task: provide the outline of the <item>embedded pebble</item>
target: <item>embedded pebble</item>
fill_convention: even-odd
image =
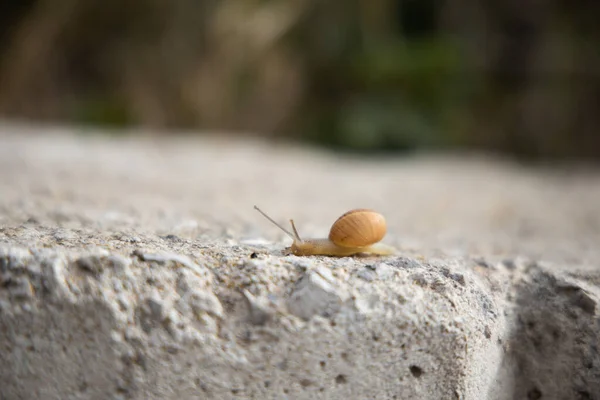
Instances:
[[[270,309],[267,305],[262,302],[248,291],[246,289],[242,292],[247,302],[249,309],[249,320],[252,324],[257,325],[263,325],[274,315],[274,311]]]
[[[129,273],[129,268],[133,262],[130,258],[114,254],[116,255],[110,255],[106,257],[106,261],[111,265],[116,274],[121,275],[121,274],[126,275]]]
[[[203,275],[207,272],[201,268],[188,257],[180,254],[172,253],[146,253],[136,252],[136,254],[141,260],[146,261],[152,261],[164,264],[168,262],[174,262],[182,265],[198,273],[199,274]]]
[[[378,278],[382,280],[387,280],[392,278],[395,274],[396,273],[393,267],[388,264],[384,263],[380,263],[375,268]]]
[[[505,259],[500,262],[500,264],[501,266],[507,269],[512,270],[516,269],[516,264],[514,260],[510,259]]]
[[[293,314],[304,319],[308,319],[315,315],[330,316],[337,312],[340,308],[342,303],[348,296],[346,292],[338,286],[331,274],[328,279],[325,279],[322,274],[315,271],[308,271],[300,281],[289,299],[287,303],[288,310]]]
[[[104,270],[105,266],[106,266],[104,260],[103,261],[104,256],[92,255],[82,257],[76,260],[77,266],[82,269],[93,274],[97,275],[101,274]]]
[[[288,262],[294,266],[303,270],[307,270],[313,267],[314,263],[310,258],[304,257],[292,256],[288,256],[283,258],[283,262],[284,261]]]
[[[357,276],[362,279],[366,281],[372,281],[376,279],[378,275],[377,274],[372,268],[365,267],[358,271]]]
[[[409,270],[419,268],[423,265],[420,262],[414,259],[403,257],[399,257],[392,260],[387,263],[392,266],[397,268]]]
[[[23,300],[32,299],[34,296],[34,291],[32,286],[28,279],[24,277],[14,277],[6,284],[5,282],[5,286],[8,286],[8,290],[11,298],[18,300]]]
[[[224,317],[223,311],[223,307],[218,298],[212,293],[206,291],[196,290],[190,290],[182,296],[182,299],[190,305],[192,309],[197,315],[201,315],[203,313],[207,313],[213,316],[220,318]]]

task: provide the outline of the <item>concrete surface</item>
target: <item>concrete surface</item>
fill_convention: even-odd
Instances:
[[[571,399],[600,399],[600,170],[534,169],[487,157],[427,156],[373,161],[233,138],[125,137],[83,134],[61,129],[34,129],[7,125],[0,127],[0,399]],[[255,203],[281,223],[294,218],[302,236],[326,236],[333,220],[351,208],[370,207],[387,217],[388,234],[383,241],[398,248],[398,254],[390,257],[295,257],[281,252],[291,241],[253,209]]]

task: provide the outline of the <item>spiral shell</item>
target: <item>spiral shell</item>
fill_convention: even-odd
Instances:
[[[380,241],[385,235],[387,230],[385,218],[381,214],[369,209],[355,209],[345,213],[336,220],[332,226],[329,235],[330,240],[339,246],[344,247],[359,247],[368,246]]]

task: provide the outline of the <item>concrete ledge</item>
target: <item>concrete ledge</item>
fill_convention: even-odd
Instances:
[[[15,172],[0,174],[3,195],[0,212],[0,399],[317,399],[595,399],[600,395],[600,270],[596,257],[600,250],[588,244],[600,237],[595,221],[596,175],[581,175],[582,187],[540,174],[535,180],[517,183],[526,172],[489,166],[488,175],[497,177],[483,195],[467,176],[478,182],[480,169],[449,162],[445,172],[429,169],[430,161],[414,164],[368,162],[340,176],[330,165],[346,166],[345,161],[319,157],[296,176],[295,187],[275,191],[262,176],[274,164],[289,174],[307,153],[261,153],[249,144],[227,147],[230,159],[243,165],[245,183],[239,183],[240,169],[218,169],[222,159],[211,155],[220,145],[206,141],[193,152],[189,144],[174,143],[172,149],[158,151],[142,139],[132,139],[132,146],[106,139],[78,139],[68,136],[26,138],[7,134],[1,162]],[[387,240],[399,249],[398,256],[341,258],[285,256],[280,250],[288,243],[246,205],[247,197],[298,209],[306,235],[321,235],[340,208],[331,201],[315,202],[314,217],[306,217],[311,190],[327,200],[351,188],[328,186],[329,179],[361,181],[368,170],[378,171],[368,194],[358,194],[348,202],[386,206],[391,228]],[[494,231],[496,197],[488,195],[508,182],[522,195],[499,199],[511,205]],[[551,190],[560,193],[552,204],[584,222],[546,212],[535,213],[528,203],[543,198]],[[441,183],[460,169],[462,178],[442,212],[434,203],[449,189]],[[423,209],[438,215],[406,211],[416,204],[394,194],[396,190],[424,199]],[[393,183],[408,170],[421,179],[411,187],[395,188]],[[529,231],[521,235],[512,228],[527,218]],[[578,204],[571,203],[573,191],[584,196]],[[458,232],[451,218],[465,221]],[[157,169],[157,154],[168,155]],[[559,233],[546,229],[552,226],[562,227]],[[478,206],[464,207],[469,198]]]
[[[388,258],[386,262],[321,260],[267,256],[251,259],[247,250],[232,251],[227,265],[208,255],[201,266],[180,256],[139,254],[126,257],[105,252],[76,256],[45,250],[3,248],[0,252],[0,342],[2,346],[0,376],[3,398],[232,398],[345,398],[506,398],[584,398],[600,392],[598,287],[574,278],[562,278],[537,265],[527,264],[509,271],[463,260],[433,263],[402,257]],[[510,283],[519,274],[518,283]]]

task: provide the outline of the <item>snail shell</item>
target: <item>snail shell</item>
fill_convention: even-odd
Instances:
[[[332,226],[329,235],[329,240],[341,247],[361,247],[368,246],[380,241],[385,235],[387,230],[385,218],[381,214],[369,209],[355,209],[345,213],[336,220]]]

